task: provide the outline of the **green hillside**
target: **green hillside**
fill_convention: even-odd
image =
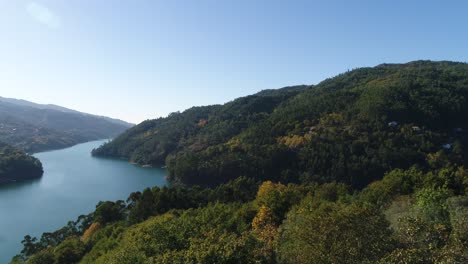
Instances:
[[[375,182],[359,192],[353,192],[349,186],[335,183],[323,184],[284,184],[267,181],[260,185],[249,179],[243,177],[213,189],[170,187],[148,189],[130,195],[127,201],[100,202],[93,213],[81,216],[56,232],[44,233],[40,239],[26,236],[22,242],[24,247],[21,253],[13,259],[12,263],[46,264],[71,263],[135,264],[154,263],[338,263],[422,263],[466,263],[468,259],[467,249],[468,241],[468,171],[461,167],[445,166],[425,172],[415,168],[389,171],[382,181]]]
[[[169,187],[156,187],[131,194],[126,201],[106,201],[98,203],[94,212],[79,217],[59,230],[44,234],[39,238],[26,236],[22,242],[24,247],[11,263],[117,263],[121,264],[150,263],[312,263],[346,264],[351,263],[468,263],[468,177],[467,162],[468,64],[459,63],[418,61],[406,64],[385,65],[354,70],[324,81],[315,86],[301,86],[266,91],[221,105],[194,108],[162,118],[143,122],[92,153],[123,158],[142,164],[167,165],[171,182]]]
[[[19,180],[38,178],[42,176],[43,172],[42,165],[39,160],[33,157],[0,142],[0,184],[18,181]]]
[[[254,124],[264,119],[282,102],[306,89],[305,85],[274,90],[265,91],[255,95],[237,99],[224,105],[216,105],[190,108],[182,113],[172,113],[166,118],[161,118],[146,121],[122,134],[110,143],[103,146],[93,152],[94,155],[126,158],[139,164],[161,166],[165,164],[165,160],[168,155],[184,150],[197,152],[204,150],[208,147],[224,143]]]
[[[357,69],[326,80],[315,86],[302,86],[267,91],[235,100],[223,105],[192,108],[181,113],[174,113],[165,118],[146,121],[94,151],[94,155],[124,158],[143,165],[148,164],[158,166],[167,165],[171,181],[191,184],[214,185],[242,176],[263,180],[277,180],[285,182],[327,182],[335,180],[361,188],[375,179],[380,179],[385,171],[395,168],[407,168],[414,164],[424,167],[429,167],[428,155],[443,151],[443,145],[451,145],[447,155],[461,164],[465,164],[467,157],[463,153],[463,146],[466,142],[468,110],[468,65],[462,63],[418,61],[405,64],[386,64],[371,68]]]
[[[116,136],[132,126],[133,125],[122,121],[83,113],[53,105],[41,105],[22,100],[4,98],[0,97],[0,141],[8,144],[27,152],[37,152],[47,150],[63,148],[88,141],[109,138]]]

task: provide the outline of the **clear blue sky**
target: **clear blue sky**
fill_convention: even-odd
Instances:
[[[468,61],[468,1],[341,1],[209,0],[160,1],[52,0],[0,0],[0,96],[26,99],[40,103],[52,103],[87,112],[115,117],[134,122],[166,115],[171,112],[185,109],[191,106],[221,103],[265,89],[300,84],[314,84],[349,69],[383,63],[404,62],[421,59]]]

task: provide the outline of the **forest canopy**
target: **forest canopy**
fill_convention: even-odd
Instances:
[[[24,236],[22,252],[13,259],[14,263],[278,263],[468,263],[468,172],[467,167],[468,65],[463,63],[418,61],[405,64],[385,64],[372,68],[362,68],[344,73],[313,86],[301,86],[265,91],[221,105],[197,107],[159,119],[145,121],[112,141],[93,151],[93,155],[125,158],[141,164],[168,167],[170,186],[149,188],[131,194],[126,201],[104,201],[97,204],[94,212],[79,217],[59,230],[38,237]]]
[[[394,168],[408,168],[414,165],[429,169],[434,157],[442,155],[461,165],[466,163],[467,157],[463,150],[467,142],[468,98],[468,65],[464,63],[417,61],[405,64],[385,64],[372,68],[362,68],[347,72],[326,80],[314,86],[298,86],[265,91],[220,105],[192,108],[181,113],[174,113],[165,118],[145,121],[108,143],[93,151],[93,155],[125,158],[142,165],[167,166],[170,180],[181,183],[211,186],[243,176],[258,179],[300,183],[337,181],[361,188],[373,181],[382,178],[385,172]]]
[[[0,184],[4,183],[13,182],[20,180],[37,178],[42,176],[43,172],[42,165],[39,160],[6,144],[0,143]]]

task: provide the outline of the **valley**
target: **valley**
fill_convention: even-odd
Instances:
[[[468,141],[468,63],[416,61],[403,64],[385,64],[352,70],[310,86],[296,86],[264,91],[220,105],[195,107],[160,118],[145,121],[110,141],[92,149],[93,160],[102,158],[123,159],[145,166],[167,166],[168,186],[159,185],[131,193],[126,200],[101,201],[93,211],[51,233],[24,237],[23,250],[10,263],[301,263],[466,263],[468,236],[468,157],[466,148]]]

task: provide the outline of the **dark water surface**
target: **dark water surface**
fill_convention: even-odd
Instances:
[[[38,153],[34,155],[42,162],[44,169],[44,175],[41,179],[0,186],[0,264],[7,263],[22,249],[21,241],[26,234],[39,237],[43,232],[51,232],[64,226],[70,220],[75,220],[81,214],[86,214],[94,210],[96,204],[102,200],[125,200],[131,192],[142,191],[145,187],[156,186],[162,186],[166,184],[164,169],[139,167],[124,161],[108,159],[95,158],[90,155],[91,150],[106,141],[93,141],[65,149],[47,152]]]

